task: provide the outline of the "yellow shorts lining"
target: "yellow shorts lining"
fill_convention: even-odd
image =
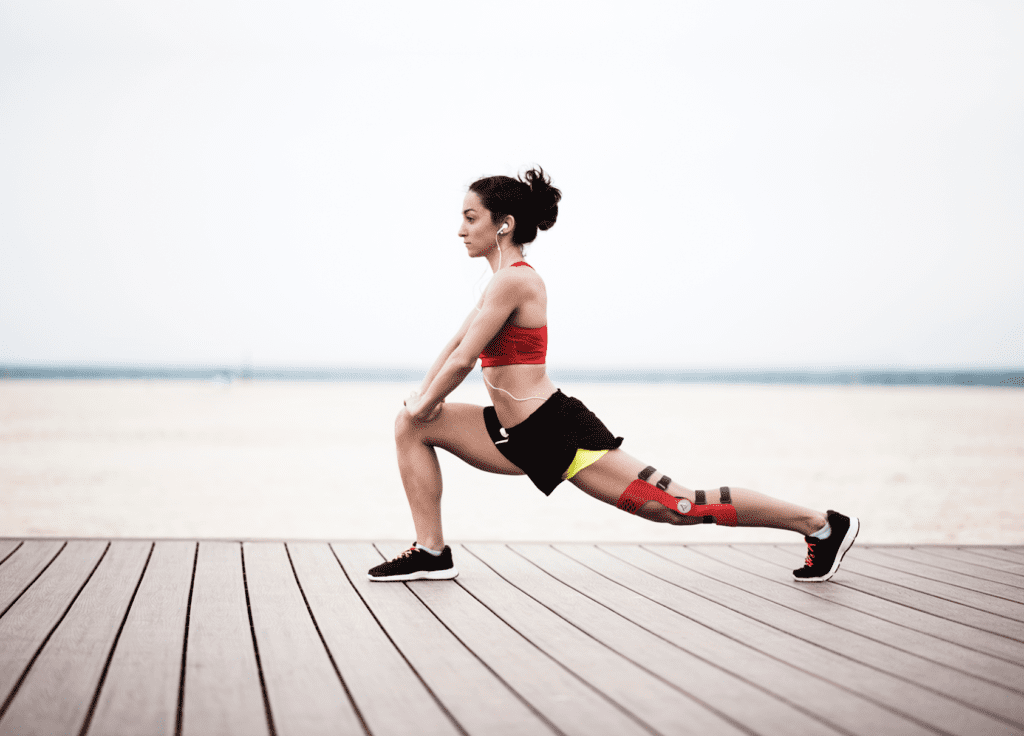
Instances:
[[[594,450],[578,449],[568,469],[563,477],[567,479],[573,478],[575,474],[594,463],[606,454],[609,450]]]

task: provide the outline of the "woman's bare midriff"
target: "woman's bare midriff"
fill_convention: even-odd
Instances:
[[[498,388],[493,388],[485,383],[496,412],[498,419],[503,427],[511,427],[520,423],[536,410],[557,390],[546,374],[546,366],[542,364],[531,365],[522,364],[516,365],[487,367],[482,370],[487,382]],[[504,392],[505,390],[518,399],[528,399],[524,401],[517,401]]]

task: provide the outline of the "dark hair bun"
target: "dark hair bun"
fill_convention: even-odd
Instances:
[[[520,245],[532,242],[536,238],[537,230],[549,230],[556,223],[561,192],[551,185],[550,179],[541,168],[529,169],[522,177],[515,179],[505,176],[481,177],[468,188],[479,195],[483,204],[492,213],[492,221],[496,223],[506,216],[511,215],[515,218],[516,226],[513,232],[513,243]]]
[[[550,178],[545,175],[541,167],[526,172],[523,179],[530,186],[530,198],[537,229],[545,231],[551,228],[556,223],[558,212],[558,207],[561,197],[561,191],[551,185]]]

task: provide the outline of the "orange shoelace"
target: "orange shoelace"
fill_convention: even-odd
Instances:
[[[805,559],[805,567],[813,567],[813,558],[815,542],[807,542],[808,550],[807,555]]]

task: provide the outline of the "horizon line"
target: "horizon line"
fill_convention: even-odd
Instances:
[[[994,386],[1024,388],[1024,368],[980,366],[815,366],[800,367],[669,368],[665,367],[583,368],[566,367],[548,370],[553,379],[570,382],[621,383],[637,384],[654,383],[745,383],[768,384],[871,385],[937,385]],[[111,362],[107,363],[64,363],[0,364],[0,380],[204,380],[225,383],[241,380],[281,381],[402,383],[420,381],[428,369],[394,366],[243,366],[228,364],[148,364]],[[474,371],[469,380],[480,381],[480,374]]]

